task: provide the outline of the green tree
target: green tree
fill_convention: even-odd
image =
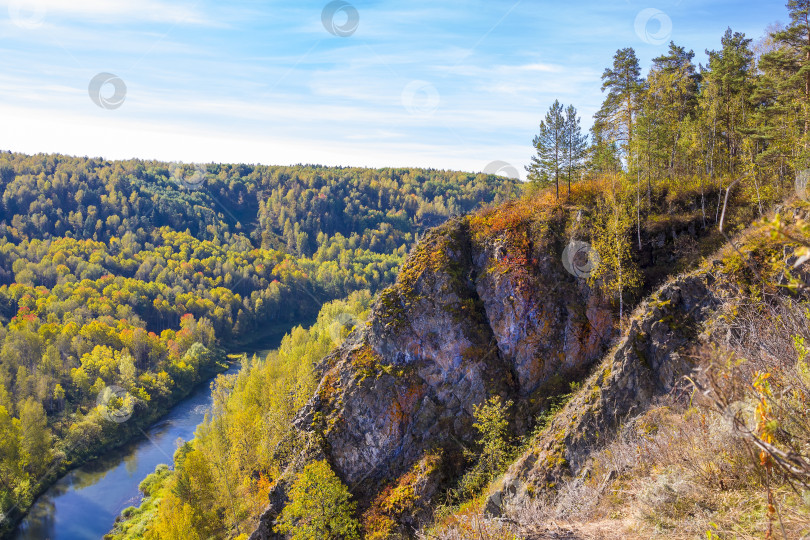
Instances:
[[[581,120],[577,114],[577,110],[573,105],[569,105],[566,109],[565,113],[564,134],[564,166],[568,184],[568,194],[570,195],[572,179],[576,179],[579,172],[582,168],[587,148],[587,136],[582,134],[581,125]]]
[[[776,28],[770,35],[767,50],[763,51],[759,62],[760,74],[755,93],[757,108],[755,120],[757,137],[762,143],[764,158],[778,168],[780,183],[784,175],[784,163],[789,162],[796,168],[806,168],[810,162],[810,0],[790,0],[787,5],[791,21],[787,28]]]
[[[721,40],[722,49],[715,51],[705,51],[709,57],[708,69],[702,71],[703,81],[700,103],[703,115],[710,120],[711,129],[710,134],[714,151],[713,159],[725,164],[723,171],[734,175],[737,170],[737,164],[742,156],[743,140],[751,118],[754,77],[753,52],[750,47],[751,39],[747,39],[743,33],[733,32],[729,27]],[[719,136],[721,144],[715,144]]]
[[[595,113],[593,125],[590,131],[590,145],[587,151],[587,168],[592,172],[596,174],[608,174],[618,172],[621,168],[621,164],[620,151],[616,134],[602,111]]]
[[[469,453],[469,457],[476,459],[473,465],[460,479],[458,488],[453,495],[461,500],[478,495],[492,480],[496,475],[503,471],[509,460],[512,450],[509,438],[509,427],[508,412],[513,404],[511,401],[503,402],[500,396],[494,396],[479,404],[473,406],[474,427],[478,433],[477,443],[480,447],[480,454]]]
[[[295,540],[330,540],[359,538],[359,524],[354,515],[356,505],[351,500],[351,495],[347,488],[334,473],[326,461],[317,461],[306,466],[302,472],[298,474],[290,492],[290,501],[283,510],[276,528],[277,532],[284,534]]]
[[[602,76],[602,92],[608,91],[599,113],[602,120],[612,126],[611,132],[616,141],[623,143],[625,157],[627,157],[633,136],[633,128],[636,115],[640,107],[640,101],[644,88],[644,81],[640,76],[640,68],[638,59],[633,48],[624,48],[617,51],[614,56],[613,67],[605,70]]]
[[[479,405],[474,405],[474,420],[473,427],[479,432],[479,442],[483,448],[480,459],[482,466],[491,474],[500,471],[506,465],[511,449],[508,436],[508,411],[513,405],[512,401],[503,402],[500,396],[494,396]]]
[[[774,50],[766,51],[761,55],[759,65],[759,74],[752,98],[754,108],[752,119],[751,137],[755,139],[761,151],[758,156],[758,162],[773,172],[779,189],[783,189],[789,166],[795,169],[802,168],[807,162],[807,153],[802,141],[804,126],[802,109],[802,100],[797,99],[797,91],[784,83],[791,78],[789,66],[779,58],[784,51]],[[772,38],[769,44],[777,45]]]
[[[556,187],[556,195],[559,200],[559,181],[565,165],[565,137],[566,125],[563,105],[556,99],[547,112],[545,120],[541,121],[538,135],[533,140],[533,145],[537,153],[532,156],[530,165],[526,167],[530,181],[540,184],[554,183]]]
[[[589,277],[591,284],[596,285],[608,297],[618,301],[620,321],[624,316],[624,294],[635,289],[641,284],[641,276],[632,259],[630,232],[633,223],[632,206],[625,194],[627,190],[621,184],[621,177],[613,176],[612,187],[598,202],[592,225],[593,236],[592,247],[598,253],[600,261]]]
[[[694,51],[688,51],[670,42],[668,53],[653,59],[653,63],[646,82],[646,88],[641,100],[642,105],[636,127],[637,134],[634,152],[637,157],[636,165],[647,179],[647,199],[650,203],[653,179],[665,170],[673,177],[678,161],[678,149],[684,136],[684,130],[687,125],[686,120],[694,114],[697,103],[698,83],[700,78],[692,61],[694,57]]]
[[[803,147],[807,152],[808,144],[808,133],[810,133],[810,0],[789,0],[787,6],[791,22],[784,30],[774,32],[772,36],[776,49],[762,56],[762,62],[767,66],[777,67],[783,74],[778,86],[780,93],[789,95],[796,103],[799,114],[798,120],[802,125]]]

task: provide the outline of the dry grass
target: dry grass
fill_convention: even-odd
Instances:
[[[518,540],[523,537],[517,535],[515,524],[509,520],[499,519],[492,519],[485,517],[481,509],[484,499],[480,498],[470,501],[454,511],[450,509],[439,509],[435,517],[433,526],[417,533],[418,540],[463,540],[467,539],[490,540]]]
[[[698,353],[698,361],[720,381],[719,389],[735,407],[729,410],[718,409],[713,401],[696,390],[685,404],[668,397],[624,425],[612,442],[593,455],[587,466],[544,498],[521,500],[507,509],[506,520],[487,520],[471,507],[454,517],[431,538],[449,539],[464,538],[496,539],[515,538],[706,538],[711,540],[737,538],[810,539],[810,488],[776,468],[769,471],[762,465],[760,452],[744,434],[744,430],[757,431],[757,395],[751,383],[754,372],[771,372],[771,415],[778,426],[775,444],[805,457],[810,453],[810,388],[810,378],[797,360],[796,337],[804,338],[810,348],[810,313],[806,304],[771,296],[767,304],[735,303],[712,331],[717,337],[716,347]]]
[[[643,537],[690,538],[810,538],[810,487],[798,472],[790,474],[773,461],[771,465],[746,433],[758,433],[765,428],[774,432],[773,445],[792,455],[797,463],[810,456],[810,377],[805,364],[797,361],[796,337],[805,338],[810,345],[810,313],[806,304],[771,296],[766,304],[735,304],[712,332],[720,338],[716,348],[701,352],[698,359],[713,376],[713,391],[723,393],[724,403],[734,405],[726,408],[716,406],[717,401],[695,392],[689,403],[662,403],[625,425],[613,442],[594,455],[585,473],[561,486],[553,499],[544,501],[540,521],[558,518],[598,521],[607,518],[629,519],[631,531]],[[769,373],[770,393],[765,399],[751,384],[755,373]],[[768,408],[767,427],[763,427],[759,406],[764,398]],[[516,514],[530,520],[530,513],[517,509]]]
[[[553,495],[545,499],[523,500],[507,509],[508,530],[520,538],[531,539],[538,538],[763,538],[768,527],[766,495],[760,474],[745,445],[731,427],[731,423],[719,414],[694,408],[679,411],[666,407],[659,407],[636,419],[624,428],[619,437],[595,455],[579,477],[563,483]],[[775,502],[781,510],[786,532],[785,538],[797,539],[806,533],[810,494],[805,502],[783,484],[775,491]],[[441,536],[437,538],[480,538],[462,535],[458,536]],[[782,538],[782,532],[775,530],[772,538]],[[483,535],[484,539],[501,537]]]

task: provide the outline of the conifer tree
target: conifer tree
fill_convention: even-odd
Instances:
[[[587,157],[587,168],[591,171],[597,174],[602,174],[618,172],[621,168],[620,153],[616,137],[611,126],[600,112],[597,112],[594,117],[594,122],[590,132],[590,145],[586,153]]]
[[[581,169],[587,148],[587,136],[582,134],[581,125],[581,119],[578,117],[576,108],[570,104],[566,109],[564,136],[564,156],[565,172],[568,183],[568,193],[570,196],[572,177],[574,180]]]
[[[546,115],[545,120],[541,121],[539,133],[532,141],[537,154],[531,157],[531,164],[526,167],[530,181],[544,185],[553,181],[556,186],[556,195],[559,200],[559,181],[565,165],[565,125],[564,106],[556,99]]]
[[[758,85],[758,96],[763,107],[774,121],[764,123],[765,127],[778,126],[785,115],[792,115],[792,121],[798,128],[800,141],[796,141],[801,147],[803,151],[800,157],[801,166],[807,166],[810,141],[810,0],[790,0],[787,5],[791,21],[790,26],[772,32],[773,49],[763,54],[760,60],[760,67],[764,77],[764,84]],[[783,124],[789,130],[785,135],[789,136],[790,128]]]
[[[640,68],[638,59],[633,48],[625,48],[617,51],[614,56],[613,67],[606,69],[602,76],[602,91],[608,91],[599,114],[605,122],[612,125],[612,131],[617,141],[622,141],[626,158],[632,140],[635,117],[640,107],[640,100],[644,87],[644,81],[640,76]]]
[[[648,85],[647,96],[647,114],[656,116],[656,127],[665,129],[658,129],[657,143],[660,147],[665,167],[673,174],[675,166],[677,146],[683,134],[683,122],[694,113],[697,103],[698,86],[700,78],[692,61],[695,55],[693,51],[688,51],[670,41],[668,53],[653,59],[653,64],[647,80]]]
[[[704,113],[712,117],[712,137],[721,136],[722,149],[720,144],[715,145],[718,161],[725,164],[725,171],[733,175],[738,170],[737,163],[741,157],[743,140],[752,112],[751,101],[754,85],[753,51],[750,46],[752,40],[745,37],[743,33],[733,32],[729,27],[721,40],[722,49],[715,51],[705,51],[709,57],[709,66],[703,73],[704,81],[701,98]]]

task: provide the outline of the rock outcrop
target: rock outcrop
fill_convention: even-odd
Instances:
[[[524,434],[552,398],[568,391],[568,382],[583,380],[617,336],[614,310],[586,282],[567,271],[561,257],[568,242],[577,236],[581,213],[538,201],[521,201],[451,221],[429,232],[407,259],[394,286],[380,293],[368,321],[317,367],[321,380],[315,395],[294,422],[309,454],[323,456],[357,497],[366,524],[372,523],[376,530],[409,533],[439,491],[464,470],[464,451],[474,445],[473,408],[495,394],[515,403],[510,421],[514,432]],[[621,419],[644,407],[654,395],[669,391],[690,366],[681,352],[693,339],[695,330],[716,301],[704,276],[694,275],[669,283],[644,306],[623,340],[570,406],[571,415],[560,415],[530,451],[511,467],[501,488],[488,501],[494,514],[506,503],[577,469],[585,460],[594,437],[607,434]],[[641,270],[657,272],[660,258],[670,270],[674,261],[668,237],[693,236],[696,220],[679,222],[662,241],[662,231],[646,231],[641,258],[650,263]],[[276,483],[254,540],[271,537],[272,523],[283,508],[289,475]]]
[[[603,354],[615,331],[612,311],[586,283],[566,272],[561,257],[565,242],[548,229],[539,233],[533,213],[510,213],[502,223],[503,210],[494,217],[485,214],[457,219],[431,231],[412,253],[402,269],[396,284],[379,295],[368,322],[318,366],[322,378],[316,394],[295,420],[297,428],[315,441],[334,469],[360,500],[361,509],[378,507],[387,490],[408,483],[408,490],[418,486],[419,495],[401,516],[412,516],[429,502],[443,478],[458,473],[464,448],[474,444],[473,408],[495,394],[518,403],[512,420],[517,429],[525,428],[547,399],[567,388],[567,382],[582,377]],[[270,523],[282,508],[284,485],[281,481],[271,496],[271,503],[254,538],[269,537]]]
[[[500,487],[490,495],[486,508],[488,513],[498,515],[508,504],[521,502],[520,498],[533,497],[555,486],[562,478],[580,475],[593,451],[610,441],[622,423],[643,412],[659,397],[670,394],[686,387],[684,377],[694,369],[689,355],[706,337],[706,326],[723,302],[724,291],[710,272],[706,270],[679,277],[666,284],[638,308],[629,328],[615,349],[605,359],[527,452],[511,466],[500,483]]]

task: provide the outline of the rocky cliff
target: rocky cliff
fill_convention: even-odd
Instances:
[[[515,403],[510,421],[514,433],[525,433],[538,413],[547,407],[550,399],[568,389],[568,382],[584,379],[617,336],[614,309],[583,279],[566,270],[562,254],[568,242],[582,235],[582,209],[561,207],[538,199],[518,202],[451,221],[429,232],[406,261],[395,285],[380,294],[368,321],[317,367],[322,380],[315,395],[294,422],[306,446],[302,455],[326,459],[359,500],[366,524],[390,532],[411,530],[440,489],[462,472],[464,450],[474,444],[473,408],[495,394]],[[490,511],[497,513],[505,499],[524,496],[537,486],[553,483],[555,477],[578,470],[587,441],[610,429],[657,394],[671,390],[689,365],[680,352],[715,301],[705,276],[694,275],[665,285],[613,352],[608,366],[589,377],[589,393],[580,397],[585,414],[556,421],[539,442],[511,468],[503,487],[490,498]],[[693,237],[698,216],[669,228],[644,231],[644,245],[638,256],[656,272],[676,259],[672,249],[679,236]],[[283,507],[288,479],[273,486],[270,505],[252,539],[272,537],[272,523]]]
[[[724,291],[712,272],[706,270],[678,278],[666,284],[638,308],[629,328],[619,343],[585,382],[582,388],[556,417],[527,452],[510,467],[496,491],[488,498],[486,511],[498,515],[507,504],[526,502],[519,499],[533,498],[543,491],[554,487],[561,479],[581,475],[592,452],[612,438],[622,423],[642,413],[660,397],[688,390],[684,376],[690,375],[694,367],[690,358],[697,345],[706,339],[706,326],[723,303]]]
[[[489,213],[457,219],[431,231],[408,258],[395,285],[379,295],[368,322],[318,367],[323,376],[315,396],[299,415],[295,425],[318,443],[316,453],[326,455],[336,472],[359,497],[362,507],[373,506],[384,487],[400,485],[402,481],[419,483],[421,492],[404,514],[415,514],[419,506],[427,504],[444,477],[457,474],[461,454],[474,440],[472,408],[495,394],[518,403],[513,422],[519,430],[569,381],[581,377],[604,352],[614,333],[614,317],[610,308],[584,281],[566,272],[560,255],[564,249],[565,221],[542,216],[521,204]],[[254,539],[269,535],[269,523],[281,508],[271,504]]]

